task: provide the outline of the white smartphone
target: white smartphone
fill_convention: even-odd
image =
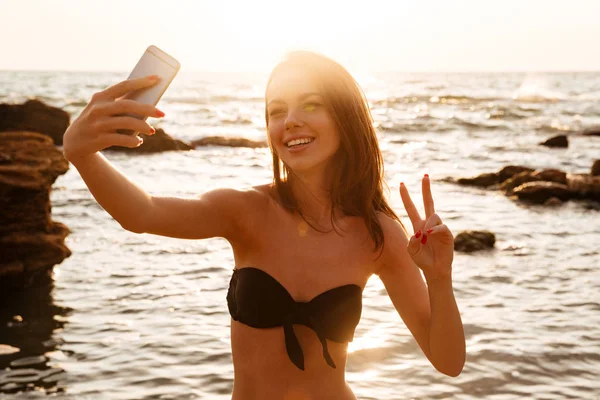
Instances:
[[[138,78],[150,75],[157,75],[159,78],[158,82],[153,86],[128,93],[123,98],[135,100],[142,103],[156,105],[177,74],[180,68],[180,64],[175,58],[153,45],[147,48],[134,68],[129,75],[128,79]],[[125,134],[137,135],[138,132],[122,129],[117,132]],[[143,120],[147,120],[147,117],[143,117],[136,114],[125,114]]]

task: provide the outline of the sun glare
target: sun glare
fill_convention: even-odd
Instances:
[[[364,12],[358,7],[344,5],[343,12],[340,11],[340,5],[335,2],[319,2],[310,0],[301,3],[271,2],[262,1],[237,3],[229,10],[220,5],[203,2],[187,3],[187,7],[174,7],[166,9],[157,23],[162,31],[167,32],[161,39],[181,59],[182,64],[197,70],[211,69],[213,60],[207,59],[206,54],[218,54],[220,64],[226,63],[231,69],[237,69],[241,66],[248,70],[265,70],[273,66],[287,51],[300,49],[318,51],[338,60],[351,69],[353,64],[352,55],[352,43],[359,42],[375,21],[365,20]],[[210,29],[219,23],[220,29]],[[216,36],[211,31],[218,31],[220,35]]]

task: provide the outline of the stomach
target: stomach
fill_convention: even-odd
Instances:
[[[264,329],[253,328],[232,320],[231,325],[231,340],[234,371],[234,382],[232,400],[276,399],[291,400],[319,400],[323,399],[356,400],[355,396],[345,380],[345,368],[347,356],[347,343],[338,343],[327,340],[329,352],[337,368],[329,367],[323,356],[322,346],[313,330],[301,325],[294,325],[294,331],[302,347],[304,358],[304,372],[296,367],[289,358],[286,350],[283,329],[279,327]]]

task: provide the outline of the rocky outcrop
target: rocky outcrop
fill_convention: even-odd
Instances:
[[[70,115],[62,109],[49,106],[38,100],[30,100],[21,105],[11,104],[0,104],[0,132],[9,131],[29,131],[42,133],[52,138],[55,145],[62,145],[63,136],[70,123]]]
[[[594,162],[591,169],[591,176],[600,176],[600,159]]]
[[[543,204],[548,200],[552,198],[564,201],[568,200],[573,197],[567,185],[552,182],[542,181],[535,181],[526,183],[517,187],[513,190],[513,194],[520,200],[523,200],[539,204]]]
[[[600,126],[592,126],[594,127],[590,127],[583,130],[582,134],[588,136],[600,136]]]
[[[136,148],[132,148],[117,146],[113,146],[107,149],[107,150],[131,153],[155,153],[165,151],[182,151],[193,150],[193,147],[182,141],[175,139],[170,136],[162,129],[159,127],[154,135],[148,135],[140,134],[144,141],[142,145]]]
[[[473,178],[458,178],[457,183],[464,185],[483,187],[488,187],[496,185],[501,183],[515,175],[524,172],[528,172],[535,171],[531,168],[520,166],[506,166],[496,173],[485,173]]]
[[[61,262],[72,253],[63,243],[69,231],[64,225],[51,220],[50,189],[57,177],[67,171],[69,165],[60,151],[56,149],[51,138],[43,134],[32,132],[2,132],[0,136],[0,283],[2,287],[11,286],[23,286],[33,281],[36,277],[47,274],[53,266]]]
[[[535,170],[526,167],[512,166],[506,167],[497,173],[485,173],[473,178],[465,178],[457,179],[456,183],[461,184],[503,190],[505,194],[520,200],[540,204],[555,205],[559,202],[570,200],[589,200],[600,203],[600,176],[593,175],[600,167],[600,162],[596,161],[592,167],[592,174],[573,174],[554,169]],[[452,177],[444,180],[454,182]]]
[[[255,141],[244,138],[225,137],[217,136],[209,136],[191,142],[192,146],[196,147],[201,146],[208,146],[213,145],[218,146],[239,147],[258,148],[267,147],[267,143],[263,141]]]
[[[567,184],[566,173],[553,169],[545,169],[547,170],[529,171],[525,171],[517,174],[507,179],[499,185],[499,189],[504,190],[508,196],[512,194],[514,189],[526,183],[541,181],[553,182],[563,184]]]
[[[462,252],[471,252],[493,248],[495,244],[495,236],[492,232],[486,231],[465,231],[460,233],[455,237],[454,244],[454,250]]]
[[[541,145],[549,147],[563,148],[567,148],[569,144],[568,140],[566,135],[560,135],[553,137],[539,144]]]

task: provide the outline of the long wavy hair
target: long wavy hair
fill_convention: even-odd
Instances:
[[[381,212],[403,225],[384,197],[384,164],[367,99],[359,85],[347,70],[338,63],[321,54],[305,51],[296,51],[287,54],[283,61],[274,68],[266,86],[268,87],[276,73],[283,69],[299,69],[316,82],[324,99],[324,105],[331,114],[340,135],[340,145],[331,164],[332,184],[330,188],[331,224],[338,233],[334,210],[340,210],[344,215],[361,217],[365,223],[371,238],[375,244],[375,251],[384,247],[384,235],[376,213]],[[292,170],[283,163],[269,138],[269,144],[272,154],[274,185],[281,203],[290,212],[298,212],[305,222],[318,231],[305,217],[289,186],[289,178],[294,175]],[[269,122],[265,97],[265,118],[268,129]]]

